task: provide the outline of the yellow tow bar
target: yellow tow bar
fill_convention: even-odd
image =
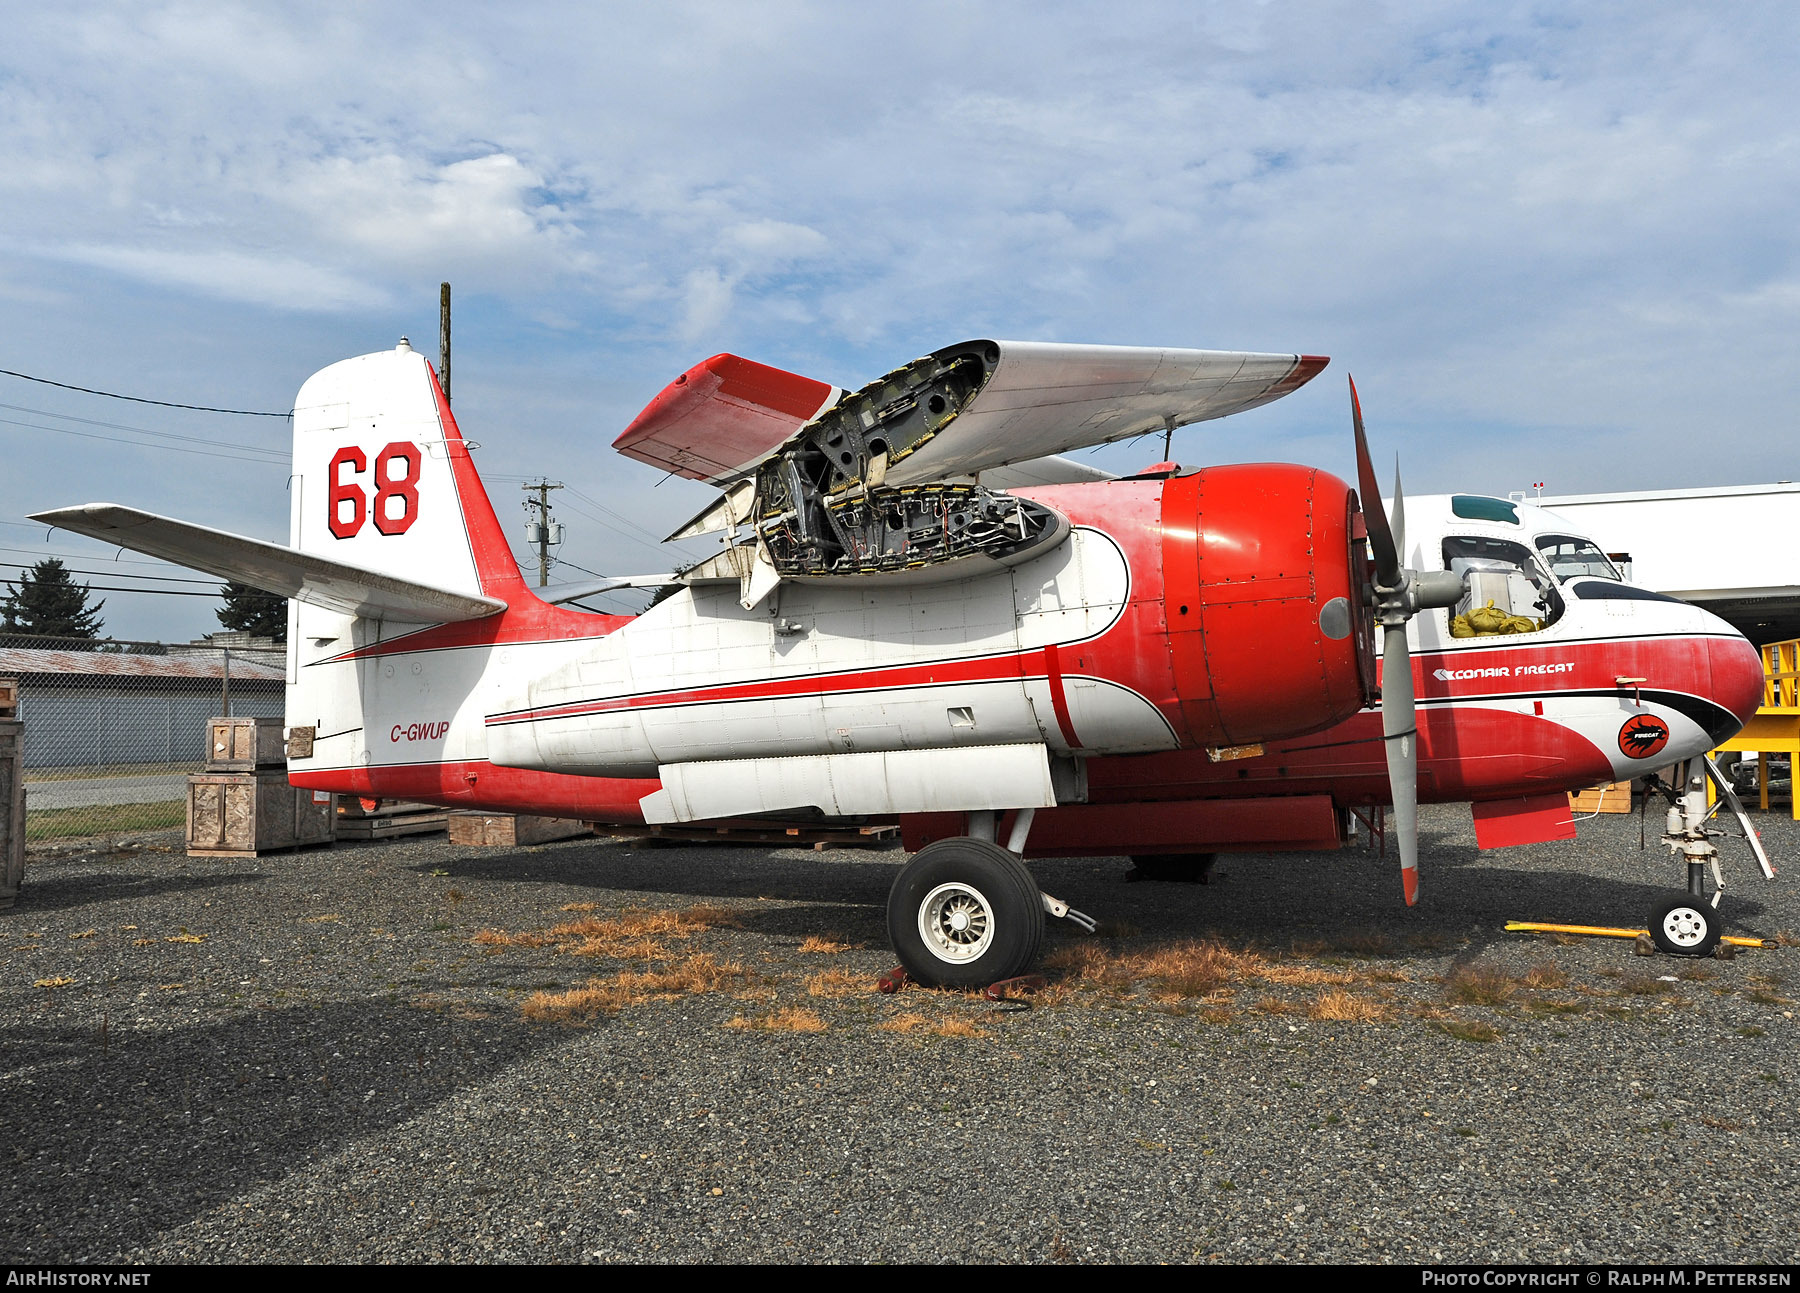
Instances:
[[[1508,922],[1504,927],[1507,932],[1545,932],[1634,939],[1649,936],[1646,930],[1579,925],[1532,922]],[[1758,948],[1767,946],[1765,940],[1733,936],[1723,936],[1720,941],[1732,945]]]

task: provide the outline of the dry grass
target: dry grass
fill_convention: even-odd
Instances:
[[[1521,981],[1526,987],[1539,990],[1565,988],[1569,982],[1568,975],[1562,968],[1551,962],[1539,962],[1531,967],[1524,975]]]
[[[1085,991],[1119,998],[1141,990],[1166,1010],[1200,999],[1216,1008],[1201,1015],[1209,1022],[1225,1022],[1234,1017],[1231,1011],[1218,1009],[1239,987],[1330,988],[1317,999],[1330,1002],[1324,1010],[1342,1009],[1351,1013],[1313,1017],[1352,1020],[1384,1018],[1387,1008],[1353,995],[1346,989],[1360,983],[1412,981],[1406,971],[1322,968],[1249,948],[1233,948],[1215,939],[1185,941],[1141,951],[1118,951],[1099,941],[1065,945],[1046,957],[1042,967],[1052,978],[1051,986],[1037,997],[1041,1004],[1060,1004]],[[1289,1014],[1321,1009],[1315,1003],[1295,1002],[1267,995],[1254,1008],[1269,1014]],[[1362,953],[1392,946],[1383,936],[1363,935],[1344,941]],[[1299,956],[1298,947],[1287,956]]]
[[[752,1016],[737,1015],[725,1023],[727,1028],[773,1032],[808,1033],[819,1033],[827,1030],[829,1026],[825,1020],[814,1011],[797,1007],[788,1007]]]
[[[892,1017],[875,1026],[876,1030],[907,1035],[919,1033],[942,1037],[979,1038],[987,1037],[991,1034],[978,1023],[963,1016],[950,1016],[935,1020],[917,1012],[907,1012]]]
[[[1494,1006],[1503,1005],[1515,995],[1518,985],[1517,981],[1503,972],[1489,967],[1467,966],[1456,969],[1445,982],[1445,997],[1455,1003]]]
[[[835,999],[851,996],[867,995],[874,988],[867,976],[840,969],[830,969],[808,977],[806,981],[807,992],[810,996]]]
[[[851,950],[853,944],[834,935],[810,936],[803,941],[798,949],[801,953],[816,954],[838,954]]]
[[[1636,974],[1623,977],[1620,981],[1620,991],[1629,995],[1650,996],[1671,995],[1674,991],[1674,985],[1661,981],[1658,977],[1646,974]]]
[[[1359,1022],[1378,1022],[1388,1017],[1388,1011],[1384,1004],[1354,995],[1341,988],[1331,988],[1318,994],[1307,1008],[1308,1017],[1317,1020]]]
[[[503,947],[533,948],[551,946],[571,955],[617,959],[649,960],[667,955],[658,938],[686,939],[709,928],[741,927],[741,920],[731,910],[715,905],[696,905],[684,911],[630,909],[608,919],[585,914],[543,930],[513,934],[497,929],[481,929],[472,938],[473,943],[493,950]],[[594,903],[564,905],[564,912],[586,913],[596,909]]]
[[[612,1016],[627,1007],[711,992],[749,977],[743,966],[735,962],[720,962],[710,954],[700,954],[659,970],[623,971],[610,977],[590,979],[584,986],[562,992],[537,991],[521,1005],[525,1018],[543,1022],[581,1022],[602,1014]]]

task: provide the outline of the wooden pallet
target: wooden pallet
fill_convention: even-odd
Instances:
[[[630,841],[741,846],[758,844],[792,848],[809,846],[814,852],[836,847],[885,848],[898,841],[898,825],[890,825],[850,828],[743,821],[712,824],[671,825],[620,825],[594,824],[592,830],[599,836]]]
[[[337,822],[337,838],[341,840],[378,840],[410,835],[438,833],[446,830],[448,813],[444,808],[424,805],[402,805],[419,811],[399,812],[383,812],[377,815],[340,815]]]

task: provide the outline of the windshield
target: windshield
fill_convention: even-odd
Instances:
[[[1576,577],[1596,577],[1618,581],[1622,579],[1620,572],[1597,546],[1587,539],[1564,535],[1544,535],[1536,539],[1536,547],[1558,580],[1564,582]]]
[[[1474,536],[1449,536],[1443,542],[1445,568],[1464,577],[1465,595],[1451,613],[1451,636],[1455,638],[1480,637],[1538,632],[1557,621],[1565,605],[1554,581],[1526,546],[1518,542]]]

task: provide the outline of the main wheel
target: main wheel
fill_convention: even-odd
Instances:
[[[928,986],[975,989],[1019,975],[1037,958],[1046,921],[1038,886],[1020,860],[996,843],[969,838],[941,839],[919,851],[900,871],[890,892],[887,908],[888,931],[893,948],[911,978]]]
[[[1716,911],[1692,895],[1683,894],[1658,906],[1650,915],[1649,926],[1651,937],[1661,951],[1673,955],[1696,957],[1709,956],[1720,941],[1722,932]]]
[[[1212,852],[1183,854],[1132,855],[1131,859],[1136,870],[1135,878],[1146,880],[1206,884],[1218,856]]]

